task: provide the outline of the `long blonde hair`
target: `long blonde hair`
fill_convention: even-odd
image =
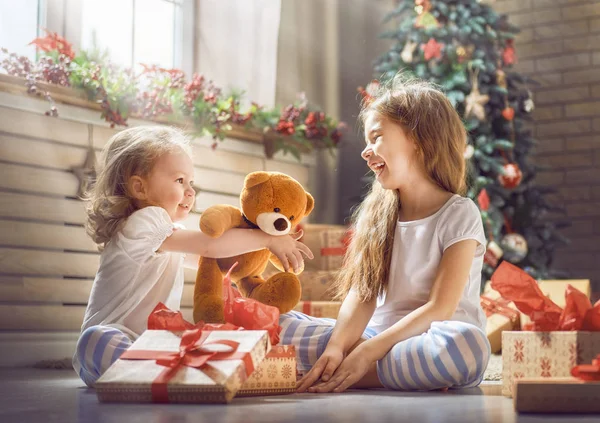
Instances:
[[[128,188],[128,181],[134,174],[145,178],[149,175],[156,161],[161,155],[182,149],[189,154],[189,142],[185,135],[177,129],[165,126],[141,126],[123,130],[112,137],[105,146],[100,159],[98,176],[95,183],[85,198],[87,218],[86,225],[86,232],[101,249],[108,243],[123,221],[137,209],[136,203],[130,194]]]
[[[462,121],[447,97],[432,84],[419,80],[410,80],[399,74],[389,84],[381,86],[371,102],[365,101],[358,117],[363,126],[369,114],[375,112],[402,126],[404,131],[417,145],[417,155],[430,179],[441,188],[452,193],[464,194],[466,190],[466,165],[464,157],[467,135]],[[337,276],[335,284],[338,299],[345,297],[350,289],[354,289],[362,301],[370,301],[384,293],[387,287],[395,231],[400,207],[400,198],[397,190],[384,190],[376,180],[372,186],[370,192],[352,215],[352,237],[345,260],[345,264]]]

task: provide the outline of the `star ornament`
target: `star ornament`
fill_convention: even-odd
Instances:
[[[465,110],[465,117],[468,118],[474,116],[480,121],[484,121],[486,117],[485,110],[484,106],[489,102],[489,95],[483,95],[479,92],[478,88],[474,87],[470,94],[466,97],[465,102],[466,103]]]
[[[422,44],[421,47],[424,52],[424,57],[426,61],[436,58],[441,58],[444,45],[443,43],[438,43],[434,38],[430,38],[426,44]]]

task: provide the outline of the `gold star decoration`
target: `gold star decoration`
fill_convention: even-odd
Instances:
[[[465,119],[474,116],[479,120],[483,122],[486,118],[485,110],[484,106],[489,102],[489,95],[482,95],[479,91],[478,86],[478,82],[477,78],[478,70],[474,74],[471,70],[472,89],[470,93],[465,100]]]

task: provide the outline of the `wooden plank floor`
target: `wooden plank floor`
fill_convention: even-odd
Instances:
[[[352,391],[342,394],[297,394],[273,397],[242,398],[236,399],[229,405],[217,405],[99,404],[93,390],[87,388],[71,370],[11,369],[0,369],[0,421],[4,423],[23,422],[133,422],[153,423],[190,422],[228,422],[317,422],[322,423],[345,422],[434,422],[439,423],[466,422],[507,423],[540,421],[540,417],[545,422],[572,422],[575,417],[568,415],[518,415],[514,413],[511,399],[500,396],[500,385],[496,383],[487,383],[478,388],[444,393],[406,393],[383,391]],[[577,422],[598,422],[598,416],[576,417]]]

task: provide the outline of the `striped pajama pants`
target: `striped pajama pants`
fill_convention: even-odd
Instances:
[[[445,388],[463,388],[474,387],[480,384],[490,356],[490,346],[485,333],[474,325],[458,321],[433,322],[427,332],[398,343],[381,359],[377,362],[377,374],[384,387],[393,390],[433,390]],[[333,331],[335,319],[316,318],[293,311],[280,316],[281,334],[281,344],[292,344],[296,347],[299,371],[304,373],[309,370],[324,351]],[[367,327],[363,334],[363,340],[376,336],[375,330]]]
[[[110,326],[102,326],[98,325],[89,327],[82,332],[77,343],[76,350],[72,361],[74,369],[87,386],[92,387],[100,376],[110,367],[133,342],[131,338],[118,329]]]

